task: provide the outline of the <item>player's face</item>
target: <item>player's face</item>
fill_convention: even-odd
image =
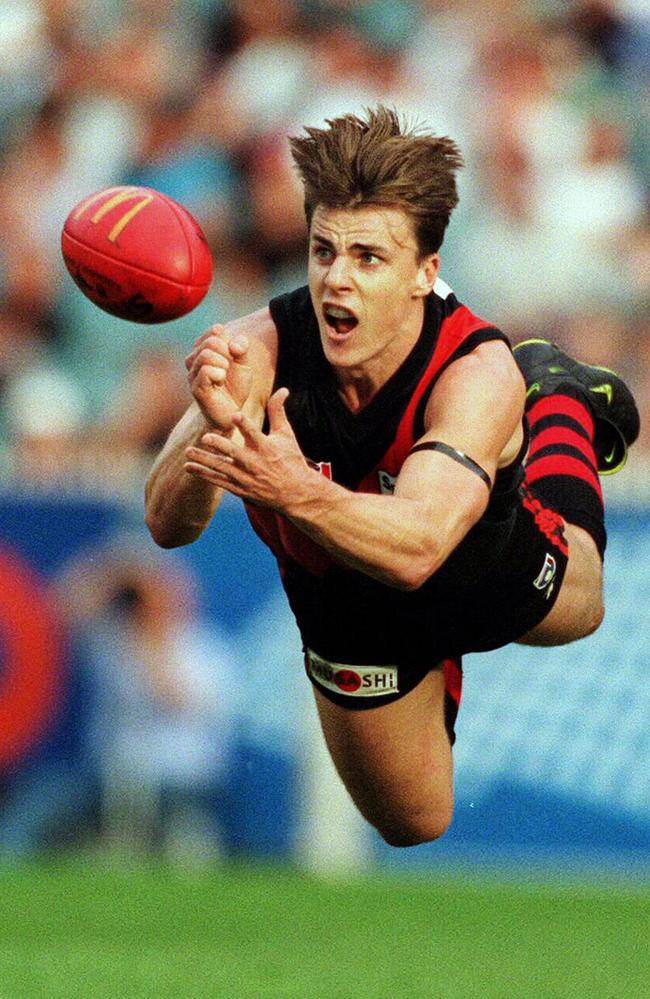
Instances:
[[[318,206],[311,223],[308,276],[310,291],[319,326],[321,340],[327,360],[342,373],[346,370],[374,376],[379,380],[392,374],[405,358],[421,332],[424,298],[430,291],[437,275],[439,262],[437,253],[420,259],[412,222],[400,208],[364,207],[353,209],[329,209]]]

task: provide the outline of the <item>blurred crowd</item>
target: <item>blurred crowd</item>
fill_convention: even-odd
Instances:
[[[29,489],[41,484],[103,484],[110,490],[141,483],[143,471],[188,401],[182,358],[203,328],[263,306],[270,296],[304,282],[305,229],[299,190],[285,137],[326,118],[383,101],[459,142],[467,164],[460,180],[461,200],[443,248],[443,277],[472,308],[503,328],[514,341],[532,335],[550,336],[587,360],[617,368],[628,376],[646,416],[650,414],[650,83],[650,6],[643,0],[345,0],[3,0],[0,16],[0,441],[7,477]],[[59,240],[63,220],[79,199],[105,186],[125,183],[152,186],[184,203],[202,224],[214,252],[215,280],[207,299],[191,315],[160,327],[139,327],[108,316],[86,301],[63,269]]]
[[[237,647],[203,607],[196,575],[178,559],[162,556],[137,533],[117,530],[108,541],[85,547],[64,561],[46,589],[53,622],[65,637],[66,665],[62,667],[43,742],[25,746],[15,759],[0,760],[0,856],[26,854],[55,846],[96,847],[126,855],[158,855],[174,861],[217,859],[229,808],[235,741],[244,724]]]

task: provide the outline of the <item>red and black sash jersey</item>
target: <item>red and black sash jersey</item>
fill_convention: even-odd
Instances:
[[[276,386],[290,388],[286,411],[304,456],[320,471],[353,491],[373,493],[390,492],[402,465],[415,441],[424,433],[423,414],[435,382],[450,363],[474,350],[479,344],[493,339],[508,341],[503,333],[472,313],[451,294],[444,299],[434,293],[426,298],[422,334],[408,357],[365,409],[353,414],[340,397],[333,372],[324,355],[308,289],[304,287],[270,301],[270,312],[278,330],[279,346]],[[330,564],[330,555],[280,515],[258,507],[248,507],[248,515],[256,531],[274,552],[281,565],[293,559],[318,574]],[[495,500],[503,494],[514,469],[512,465],[507,474],[496,477]]]
[[[249,504],[247,510],[253,527],[277,557],[284,587],[305,645],[330,662],[366,664],[394,663],[405,669],[434,665],[445,658],[497,647],[521,635],[546,614],[549,608],[533,583],[544,560],[546,540],[524,508],[519,489],[523,473],[524,446],[516,461],[497,475],[487,510],[439,569],[417,590],[403,592],[340,563],[281,515]],[[323,472],[350,490],[365,492],[388,492],[413,444],[424,432],[424,411],[433,386],[447,366],[489,340],[506,340],[504,334],[470,312],[450,294],[445,298],[433,293],[427,297],[421,336],[401,366],[364,409],[352,414],[340,397],[333,371],[323,353],[316,319],[307,287],[272,300],[270,311],[278,331],[279,347],[276,387],[286,386],[290,391],[285,409],[304,455]]]
[[[499,647],[523,635],[547,614],[551,606],[538,586],[540,571],[549,559],[548,539],[522,501],[520,490],[526,441],[515,462],[498,473],[486,511],[443,564],[419,589],[410,591],[399,590],[340,563],[283,517],[259,507],[247,506],[252,526],[277,556],[284,586],[305,646],[332,663],[398,665],[401,677],[420,676],[422,667],[432,668],[446,658]],[[364,409],[352,414],[341,399],[333,372],[324,355],[307,287],[272,300],[270,311],[278,331],[279,347],[276,387],[285,386],[291,391],[285,409],[304,455],[325,474],[352,491],[388,493],[413,443],[424,433],[424,411],[433,386],[447,366],[489,340],[506,340],[504,334],[470,312],[450,294],[445,298],[433,293],[427,297],[421,336],[401,366]],[[556,551],[558,592],[565,563]]]

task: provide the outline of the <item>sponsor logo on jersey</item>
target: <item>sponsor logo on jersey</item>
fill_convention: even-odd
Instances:
[[[321,686],[336,693],[361,697],[375,697],[399,692],[398,681],[398,668],[394,666],[354,666],[331,662],[319,656],[311,650],[306,651],[306,665],[309,675]]]
[[[532,583],[539,591],[545,591],[546,600],[550,597],[554,588],[554,582],[557,566],[555,558],[550,553],[546,553],[543,566],[537,577]]]
[[[316,462],[309,459],[306,459],[310,468],[317,471],[331,481],[333,477],[332,472],[332,466],[331,462]]]
[[[379,469],[377,474],[378,474],[379,489],[382,494],[387,494],[392,495],[394,492],[397,476],[390,475],[387,471]]]

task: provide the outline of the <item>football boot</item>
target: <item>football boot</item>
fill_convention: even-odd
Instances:
[[[530,339],[518,343],[513,349],[514,356],[525,379],[527,400],[527,409],[538,399],[561,392],[563,387],[573,387],[585,399],[594,418],[594,446],[600,475],[612,474],[620,470],[626,462],[628,449],[638,437],[640,428],[639,412],[631,392],[619,375],[605,367],[589,364],[573,359],[552,342],[542,339]]]

